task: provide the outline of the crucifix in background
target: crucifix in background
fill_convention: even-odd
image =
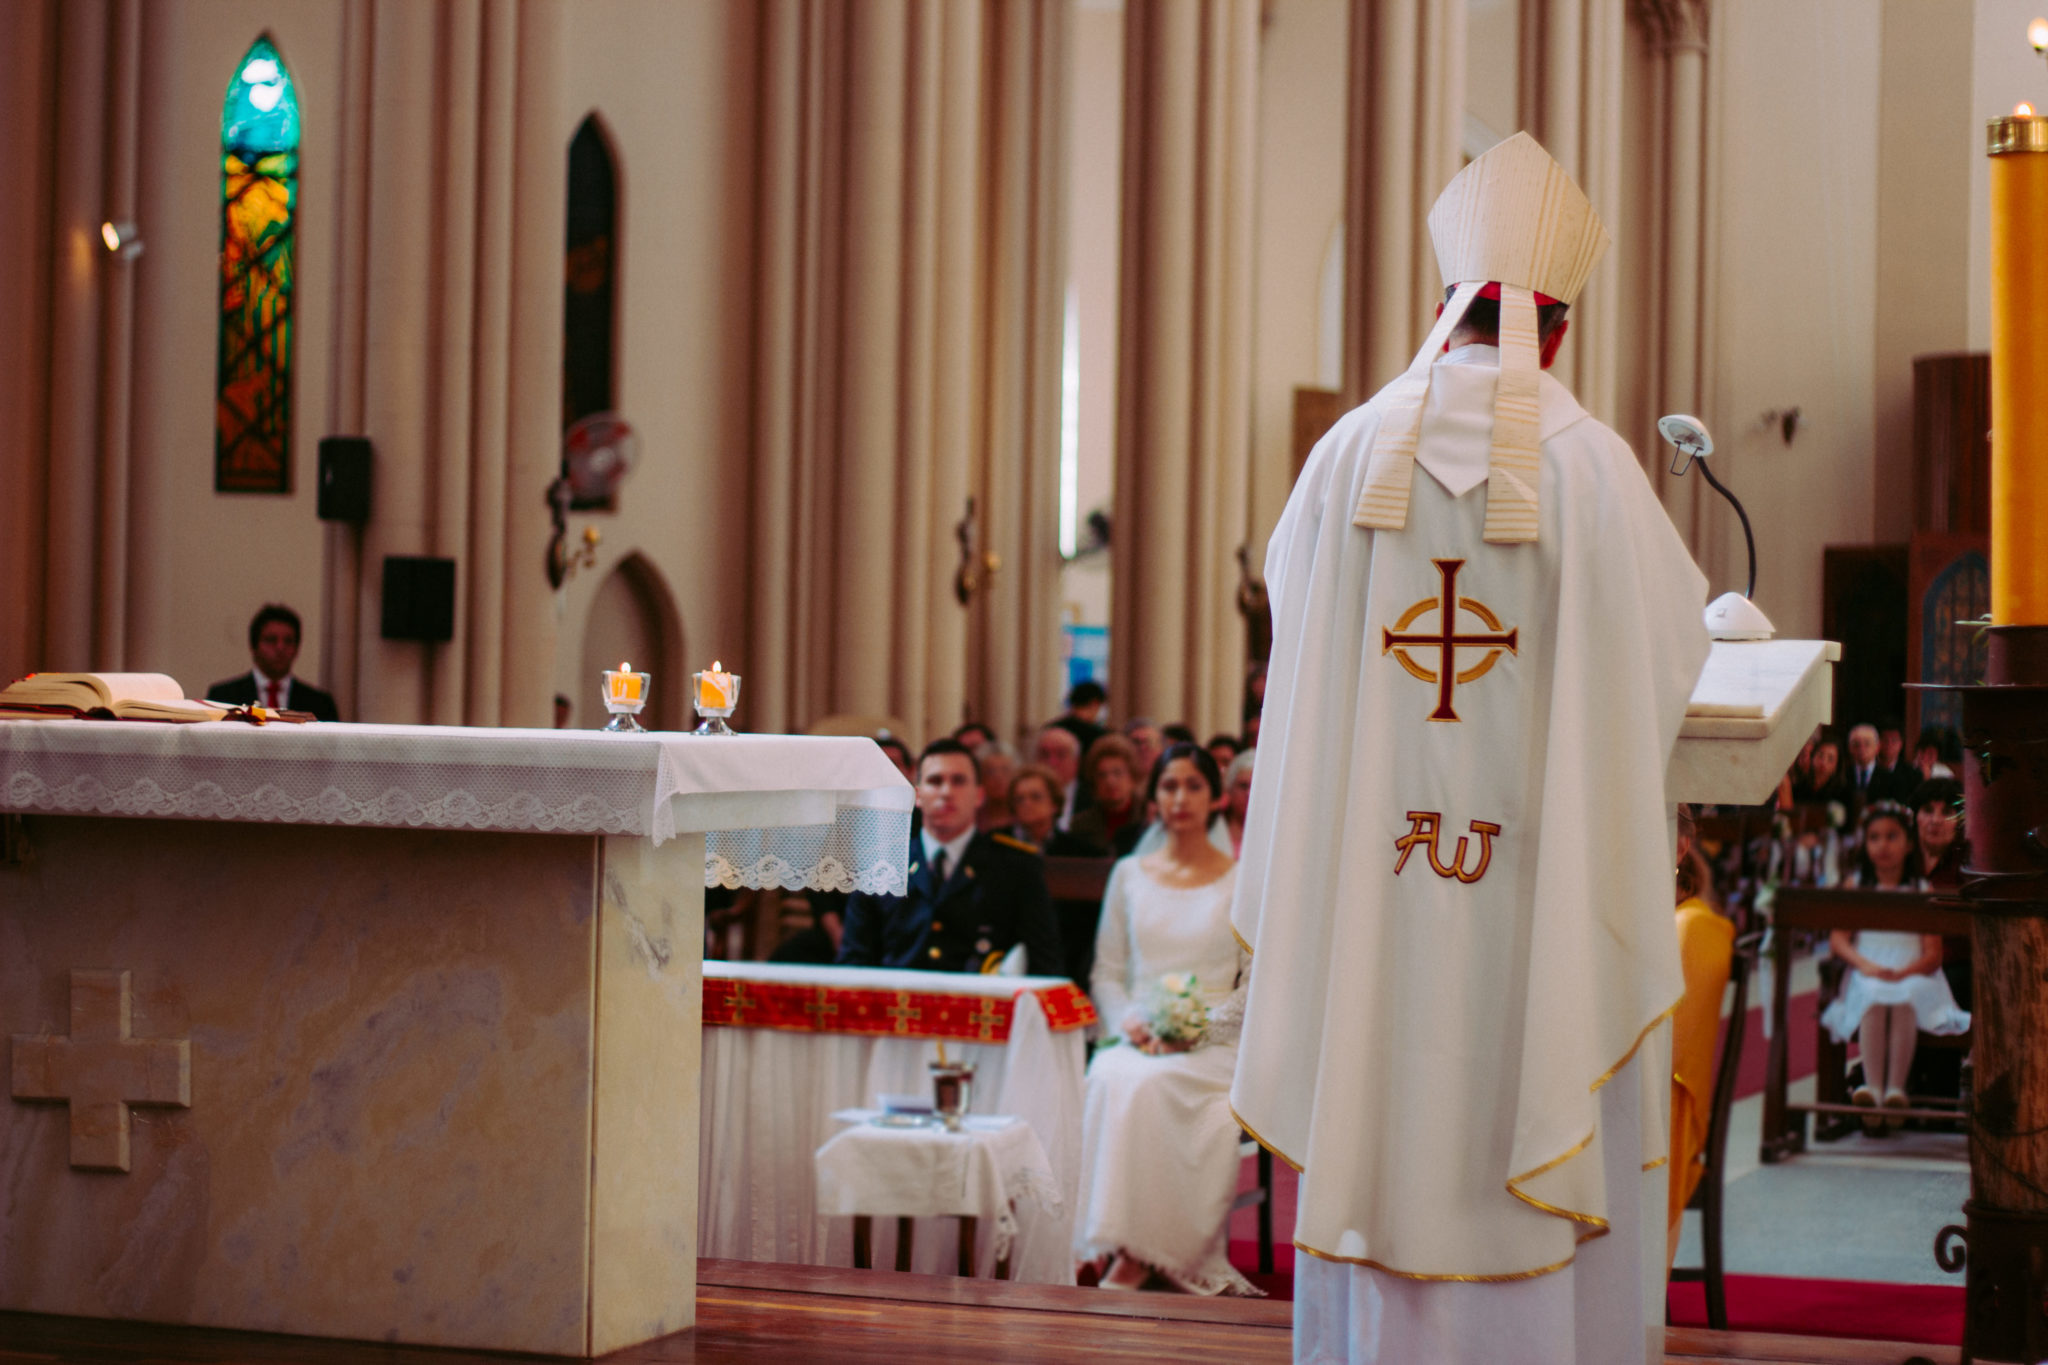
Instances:
[[[975,497],[968,495],[963,518],[955,525],[955,538],[959,546],[960,557],[954,580],[955,597],[963,607],[969,605],[974,594],[985,588],[1001,566],[1000,556],[979,550],[980,535]]]

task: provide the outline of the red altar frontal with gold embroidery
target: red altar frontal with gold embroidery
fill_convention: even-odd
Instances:
[[[703,1024],[708,1027],[747,1027],[809,1032],[999,1043],[1008,1042],[1017,996],[1028,992],[1037,999],[1053,1032],[1083,1028],[1097,1019],[1090,998],[1070,981],[1055,978],[982,977],[940,973],[872,972],[860,968],[808,969],[805,976],[831,975],[830,982],[777,980],[713,974],[721,969],[756,965],[707,963],[703,989]],[[848,978],[876,977],[873,984],[848,982]],[[905,978],[920,978],[916,989],[903,983]]]

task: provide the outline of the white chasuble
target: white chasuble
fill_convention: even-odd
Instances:
[[[1254,957],[1232,1105],[1243,1124],[1303,1174],[1294,1244],[1302,1254],[1419,1284],[1522,1283],[1571,1266],[1580,1243],[1609,1230],[1609,1172],[1652,1165],[1665,1156],[1667,1068],[1643,1073],[1639,1151],[1609,1153],[1603,1144],[1602,1091],[1679,999],[1683,982],[1670,918],[1675,874],[1664,772],[1709,643],[1701,620],[1706,586],[1626,444],[1546,374],[1539,383],[1539,530],[1534,541],[1490,545],[1484,537],[1498,351],[1471,345],[1435,362],[1403,529],[1369,530],[1353,524],[1387,391],[1342,418],[1311,454],[1270,543],[1265,572],[1274,614],[1274,643],[1233,924]]]

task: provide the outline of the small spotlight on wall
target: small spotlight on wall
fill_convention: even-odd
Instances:
[[[144,244],[136,224],[125,220],[120,222],[104,221],[100,231],[106,250],[124,260],[131,260],[143,253]]]

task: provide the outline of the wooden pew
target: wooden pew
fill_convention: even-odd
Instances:
[[[1949,897],[1933,894],[1858,889],[1781,886],[1777,891],[1772,914],[1772,1035],[1768,1046],[1760,1159],[1766,1163],[1778,1162],[1805,1150],[1808,1113],[1860,1116],[1868,1112],[1848,1103],[1842,1091],[1841,1048],[1833,1050],[1833,1076],[1828,1076],[1829,1053],[1822,1049],[1816,1103],[1803,1105],[1788,1103],[1790,1029],[1788,1019],[1794,941],[1798,931],[1881,930],[1943,935],[1970,935],[1974,917]],[[1887,1117],[1953,1120],[1968,1125],[1966,1105],[1961,1110],[1912,1108],[1885,1111]],[[1967,1046],[1967,1035],[1952,1045]]]

